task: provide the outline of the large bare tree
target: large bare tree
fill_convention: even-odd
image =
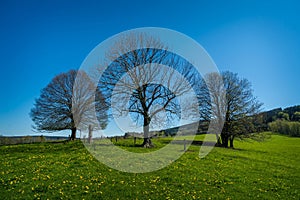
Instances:
[[[41,91],[40,97],[35,100],[34,108],[31,109],[30,116],[35,124],[33,127],[38,131],[52,132],[70,129],[71,131],[71,138],[73,141],[76,137],[76,131],[79,125],[81,129],[86,128],[90,125],[97,127],[95,124],[100,124],[100,127],[105,128],[107,121],[107,107],[104,99],[100,91],[94,85],[85,72],[81,71],[71,70],[69,72],[60,74],[54,77],[50,83]]]
[[[217,135],[217,142],[226,148],[230,142],[230,147],[234,148],[233,142],[236,137],[246,137],[251,135],[255,131],[256,131],[254,126],[259,117],[260,109],[262,105],[253,94],[253,91],[251,87],[251,83],[246,79],[239,78],[237,74],[227,71],[220,74],[214,73],[207,74],[200,82],[199,90],[200,114],[203,120],[208,121],[212,120],[222,122],[219,124],[224,124],[220,135]]]
[[[110,101],[112,109],[114,109],[119,116],[130,114],[136,123],[143,125],[144,141],[142,147],[150,147],[153,145],[149,134],[150,125],[163,123],[162,114],[163,112],[166,121],[171,122],[181,117],[179,101],[179,97],[190,92],[194,82],[194,76],[195,72],[192,65],[179,56],[168,51],[168,47],[158,39],[150,36],[144,33],[129,34],[125,37],[117,41],[106,55],[106,63],[108,66],[100,79],[99,86]]]

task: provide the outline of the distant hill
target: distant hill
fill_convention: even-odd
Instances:
[[[273,109],[269,111],[263,112],[265,120],[265,123],[268,123],[276,120],[277,119],[288,118],[288,120],[293,121],[299,121],[299,119],[297,116],[299,113],[300,115],[300,105],[295,105],[297,106],[293,106],[285,108],[284,109],[280,108]]]
[[[300,105],[295,105],[297,106],[293,106],[282,109],[283,108],[277,108],[267,111],[262,112],[263,118],[262,124],[258,125],[263,128],[262,132],[268,130],[268,123],[269,123],[278,119],[280,119],[287,114],[290,121],[298,121],[299,119],[297,118],[295,113],[300,112]],[[172,136],[176,135],[180,128],[180,134],[183,135],[187,135],[191,134],[191,130],[195,130],[195,126],[199,125],[198,130],[196,134],[205,134],[208,128],[209,123],[203,121],[199,123],[193,123],[167,129],[158,131],[154,131],[153,130],[152,135],[161,134],[168,136],[168,135]]]

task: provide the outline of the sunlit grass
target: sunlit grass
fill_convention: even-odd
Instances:
[[[55,144],[49,143],[4,146],[0,147],[1,152],[0,159],[1,163],[0,172],[0,199],[106,199],[216,199],[299,199],[300,165],[300,138],[293,138],[285,136],[273,135],[271,139],[262,142],[248,141],[235,141],[236,149],[214,148],[211,153],[203,159],[198,158],[200,146],[192,145],[182,157],[162,170],[144,174],[135,174],[120,172],[110,168],[98,162],[84,147],[80,141],[72,142],[66,144],[60,143]],[[130,140],[120,141],[122,148],[139,152],[148,151],[147,149],[130,146],[134,142]],[[157,148],[166,144],[161,139],[154,139]],[[203,136],[196,136],[197,140],[203,138]]]

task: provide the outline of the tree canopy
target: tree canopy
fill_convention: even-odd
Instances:
[[[73,70],[68,71],[70,72],[60,74],[54,77],[51,81],[41,92],[40,96],[35,101],[34,107],[31,110],[30,115],[35,125],[32,127],[38,131],[43,131],[50,132],[71,129],[71,139],[75,139],[77,127],[86,128],[90,125],[93,125],[99,123],[101,128],[105,128],[107,123],[107,107],[104,99],[101,93],[93,84],[85,72]],[[96,118],[92,115],[97,115],[98,122],[94,120]]]
[[[173,54],[167,50],[167,46],[159,40],[142,33],[129,35],[116,43],[106,55],[108,66],[104,72],[99,82],[99,86],[105,95],[109,100],[113,108],[120,117],[130,113],[135,122],[142,124],[144,135],[143,147],[151,147],[152,145],[149,133],[149,128],[151,124],[158,123],[163,123],[164,120],[160,119],[161,113],[165,113],[165,119],[171,122],[176,118],[180,118],[180,107],[178,103],[178,98],[192,90],[190,85],[194,82],[192,66],[178,56]]]
[[[224,124],[220,135],[217,135],[218,143],[227,148],[230,141],[230,147],[233,147],[233,141],[235,137],[241,137],[246,136],[255,131],[253,124],[259,119],[258,115],[262,104],[253,95],[253,91],[250,83],[247,79],[239,78],[237,74],[227,71],[220,74],[216,73],[207,74],[200,82],[199,89],[199,103],[202,120],[207,121],[214,119],[219,119],[220,124]]]

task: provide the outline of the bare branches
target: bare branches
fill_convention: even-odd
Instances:
[[[94,115],[96,114],[103,128],[106,126],[107,120],[107,107],[104,99],[101,93],[92,83],[88,76],[84,72],[72,70],[66,73],[63,73],[53,78],[51,82],[41,91],[41,95],[36,101],[33,109],[31,110],[30,115],[35,124],[35,129],[39,131],[46,131],[48,132],[69,129],[74,130],[79,126],[86,127],[91,124],[96,124]]]
[[[237,74],[230,72],[224,72],[220,75],[216,73],[209,74],[200,82],[199,91],[200,113],[203,120],[208,121],[212,119],[219,124],[225,124],[221,134],[223,145],[227,146],[228,140],[229,138],[232,146],[233,146],[233,138],[237,136],[242,136],[248,133],[251,133],[249,127],[251,124],[251,117],[256,115],[260,112],[260,108],[262,104],[257,101],[256,97],[254,97],[250,82],[247,80],[238,78]]]
[[[194,83],[193,68],[189,63],[179,56],[168,51],[168,47],[158,39],[143,33],[133,33],[117,41],[111,50],[106,54],[107,64],[99,82],[99,87],[111,104],[111,106],[114,110],[119,112],[119,116],[129,113],[136,117],[136,122],[147,126],[151,123],[160,122],[160,120],[152,120],[158,118],[160,112],[165,112],[167,118],[176,116],[180,117],[180,108],[178,100],[179,97],[189,92]],[[141,121],[138,120],[141,115],[143,120]],[[136,50],[131,51],[132,48]]]

